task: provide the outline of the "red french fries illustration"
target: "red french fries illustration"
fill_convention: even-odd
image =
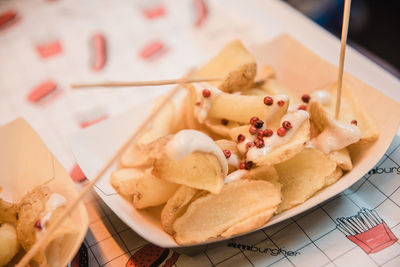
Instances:
[[[371,210],[364,208],[354,216],[348,217],[343,217],[335,219],[338,221],[337,227],[340,231],[346,235],[346,237],[362,249],[368,254],[378,252],[387,247],[393,244],[397,241],[397,237],[392,233],[390,229],[385,222],[379,215],[375,210]]]

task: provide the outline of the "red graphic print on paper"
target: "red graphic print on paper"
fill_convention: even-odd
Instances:
[[[45,59],[61,53],[62,52],[62,48],[61,43],[57,40],[52,42],[40,44],[39,43],[36,47],[36,49],[40,56]]]
[[[137,251],[135,253],[128,261],[126,264],[126,267],[146,267],[153,266],[170,267],[174,265],[179,258],[179,254],[171,250],[166,248],[162,248],[152,244],[148,244],[144,246],[144,247]]]
[[[195,9],[196,15],[196,20],[195,25],[196,27],[200,27],[204,22],[207,16],[207,7],[204,0],[194,0]]]
[[[2,30],[10,27],[11,26],[16,24],[20,19],[20,18],[15,10],[9,10],[2,13],[0,13],[0,30]]]
[[[92,68],[94,71],[98,71],[102,70],[105,65],[106,61],[107,54],[106,53],[106,41],[104,35],[100,33],[97,33],[92,36]]]
[[[364,208],[354,216],[343,218],[345,217],[337,218],[338,225],[337,226],[340,231],[346,235],[346,237],[362,249],[368,254],[378,252],[387,247],[393,244],[397,241],[397,237],[392,233],[390,229],[385,222],[378,214],[375,210],[369,210]]]
[[[141,49],[139,55],[142,59],[151,60],[158,58],[163,54],[165,53],[167,49],[166,50],[165,44],[160,41],[154,41],[150,43],[149,43]]]
[[[166,12],[164,7],[161,5],[157,6],[156,6],[149,8],[143,9],[143,13],[146,18],[149,19],[153,19],[155,18],[164,16]]]

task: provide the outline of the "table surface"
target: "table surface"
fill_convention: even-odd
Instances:
[[[20,116],[24,117],[40,135],[48,147],[67,170],[71,170],[75,163],[67,142],[67,136],[87,125],[127,110],[134,99],[151,100],[165,91],[165,87],[107,90],[70,91],[68,86],[71,82],[109,80],[145,80],[179,77],[191,67],[200,65],[230,39],[239,38],[247,45],[263,43],[284,32],[289,33],[331,63],[338,64],[339,42],[336,38],[282,2],[276,1],[188,1],[122,1],[89,0],[82,2],[77,0],[65,1],[14,1],[0,1],[0,14],[9,10],[16,10],[17,16],[13,22],[0,28],[0,125]],[[336,226],[336,218],[356,215],[361,208],[375,210],[388,226],[388,231],[400,237],[400,138],[396,137],[389,149],[375,168],[376,172],[367,174],[357,183],[341,194],[311,210],[294,218],[255,233],[228,241],[220,247],[209,249],[195,257],[175,254],[169,249],[168,263],[177,266],[205,266],[209,265],[228,266],[348,266],[400,266],[400,245],[398,241],[392,245],[375,253],[368,254],[362,250],[359,243],[350,241]],[[147,242],[131,230],[92,192],[85,200],[90,219],[89,230],[85,240],[90,266],[124,266],[137,251],[148,249]],[[399,81],[353,49],[348,48],[345,70],[400,102]],[[99,71],[94,71],[91,66],[94,51],[90,41],[95,33],[101,33],[105,38],[107,46],[107,58],[105,67]],[[27,95],[40,84],[50,79],[58,85],[56,90],[38,102],[27,101]],[[281,249],[280,254],[264,253],[228,246],[231,242],[266,249]],[[284,254],[282,250],[294,252]]]

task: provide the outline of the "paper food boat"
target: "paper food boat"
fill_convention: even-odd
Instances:
[[[357,181],[372,168],[381,159],[396,133],[400,119],[400,104],[352,76],[345,73],[345,81],[368,111],[375,122],[380,132],[380,138],[370,146],[351,150],[354,167],[353,170],[345,175],[336,183],[322,190],[304,203],[274,217],[263,228],[272,225],[296,215],[315,206],[341,192]],[[251,53],[255,56],[258,66],[266,64],[272,65],[276,71],[278,80],[284,85],[300,94],[309,93],[314,90],[319,89],[335,82],[337,78],[337,68],[319,57],[294,39],[286,35],[282,35],[268,43],[251,49]],[[141,121],[151,110],[153,103],[141,103],[133,106],[131,110],[123,114],[111,118],[89,128],[83,130],[71,136],[70,143],[77,161],[88,178],[93,179],[100,170],[132,134]],[[171,236],[164,232],[157,217],[146,211],[138,211],[129,203],[117,194],[109,183],[110,172],[116,169],[115,165],[110,167],[97,184],[95,188],[97,193],[112,210],[129,226],[140,235],[149,241],[161,247],[180,247]],[[203,244],[215,242],[215,240]]]
[[[0,185],[2,189],[0,192],[0,198],[10,202],[17,202],[28,192],[39,185],[47,185],[51,190],[64,196],[69,204],[77,197],[78,193],[70,177],[48,149],[40,138],[24,119],[19,118],[1,127],[0,128]],[[88,217],[86,209],[81,202],[71,214],[76,227],[77,232],[70,236],[62,243],[59,261],[59,266],[66,266],[70,262],[77,252],[81,245],[86,234],[88,226]],[[23,254],[19,253],[10,264],[16,264]]]

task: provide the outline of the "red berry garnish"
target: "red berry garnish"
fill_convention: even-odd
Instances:
[[[264,136],[264,131],[260,130],[258,131],[257,132],[257,137],[258,139],[262,139]]]
[[[253,166],[253,162],[251,161],[247,161],[245,164],[245,168],[246,170],[250,170]]]
[[[357,120],[352,120],[351,123],[352,124],[357,126],[358,123]]]
[[[278,136],[282,137],[285,136],[286,132],[286,129],[284,127],[280,127],[277,131]]]
[[[39,230],[42,230],[42,227],[41,220],[37,220],[34,226],[36,228]]]
[[[273,104],[274,101],[272,97],[270,96],[266,96],[264,99],[264,104],[269,106]]]
[[[221,124],[223,125],[227,125],[229,121],[226,119],[221,119]]]
[[[245,162],[241,162],[239,166],[239,169],[246,169],[246,163]]]
[[[250,124],[253,125],[259,120],[259,118],[255,116],[253,116],[250,120]]]
[[[250,142],[246,143],[246,145],[247,149],[249,149],[255,146],[254,142]]]
[[[249,128],[249,133],[253,135],[255,135],[257,132],[257,128],[253,125],[252,124]]]
[[[271,137],[273,135],[273,131],[269,129],[265,129],[263,132],[263,136],[267,137]]]
[[[291,128],[292,128],[292,126],[290,122],[289,121],[285,121],[282,123],[282,127],[286,129],[287,130]]]
[[[229,150],[223,150],[223,152],[226,158],[228,159],[231,155],[231,151]]]
[[[280,100],[277,102],[278,106],[282,107],[285,103],[285,101],[281,100]]]
[[[306,94],[303,94],[301,98],[304,103],[309,103],[310,99],[310,95]]]
[[[264,140],[262,139],[257,139],[256,141],[255,139],[255,144],[257,148],[261,148],[265,146]]]
[[[207,98],[211,96],[211,91],[207,89],[204,89],[202,92],[203,97]]]
[[[298,108],[298,110],[306,110],[307,107],[304,105],[300,105]]]
[[[263,127],[264,123],[262,120],[258,120],[254,125],[257,129],[258,127],[258,129]]]
[[[237,141],[240,143],[244,141],[245,140],[245,136],[241,134],[240,133],[237,137]]]

